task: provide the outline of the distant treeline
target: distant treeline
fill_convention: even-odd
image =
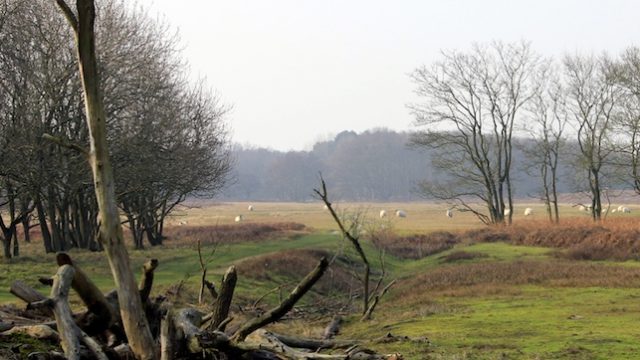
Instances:
[[[319,185],[319,172],[325,178],[332,196],[336,199],[354,201],[403,201],[424,199],[417,189],[420,182],[437,180],[446,181],[445,176],[434,170],[431,164],[433,151],[409,147],[410,133],[378,129],[357,134],[353,131],[342,131],[333,140],[316,143],[310,151],[295,151],[283,152],[260,148],[250,148],[238,146],[232,151],[235,159],[234,183],[222,192],[221,197],[226,200],[271,201],[309,201],[313,199],[312,190]],[[523,152],[514,149],[514,174],[516,198],[536,197],[540,189],[539,178],[527,174]],[[563,176],[560,180],[560,191],[564,192],[573,190],[573,179]],[[524,146],[528,140],[518,139],[517,143]]]

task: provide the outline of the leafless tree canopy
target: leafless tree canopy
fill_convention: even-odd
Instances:
[[[505,44],[494,43],[490,45],[476,45],[470,52],[444,51],[441,59],[431,67],[421,67],[413,72],[412,77],[417,87],[415,92],[425,101],[409,106],[416,118],[416,124],[423,129],[415,134],[412,144],[439,150],[437,156],[432,160],[435,167],[447,173],[449,180],[445,183],[422,183],[422,189],[427,195],[453,203],[459,210],[472,212],[485,223],[502,223],[511,219],[510,213],[505,220],[505,210],[513,208],[511,171],[514,127],[521,118],[522,108],[536,96],[538,89],[536,75],[545,63],[531,49],[528,43]],[[485,206],[479,207],[471,203],[478,200]]]

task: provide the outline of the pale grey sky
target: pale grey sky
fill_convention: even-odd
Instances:
[[[407,74],[421,64],[428,64],[436,60],[441,49],[468,49],[473,42],[530,40],[535,50],[544,55],[559,57],[568,52],[618,52],[628,46],[638,45],[640,0],[446,0],[438,1],[316,0],[139,0],[153,14],[161,14],[169,24],[179,29],[185,48],[185,55],[195,74],[206,77],[208,82],[233,109],[228,118],[234,142],[284,150],[309,148],[315,141],[344,130],[362,131],[377,127],[405,130],[412,128],[412,120],[404,104],[414,101],[413,86]]]

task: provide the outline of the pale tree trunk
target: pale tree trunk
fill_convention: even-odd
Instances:
[[[106,136],[106,121],[103,101],[99,81],[95,49],[94,23],[95,17],[95,5],[93,0],[77,0],[77,18],[64,0],[55,0],[74,29],[76,36],[80,73],[84,91],[85,107],[90,136],[90,149],[88,156],[93,175],[100,220],[99,240],[105,249],[117,289],[123,326],[132,350],[138,359],[155,359],[154,343],[142,305],[137,286],[130,266],[128,254],[125,245],[116,202],[113,172],[110,164]]]

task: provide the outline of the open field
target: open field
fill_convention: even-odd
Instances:
[[[398,282],[383,299],[371,322],[361,323],[352,311],[341,331],[341,338],[376,339],[389,333],[423,339],[418,342],[371,343],[366,345],[386,353],[401,351],[407,359],[634,359],[640,351],[640,264],[637,260],[615,261],[608,259],[595,261],[577,260],[563,255],[572,244],[560,244],[562,239],[571,237],[544,222],[543,208],[537,204],[517,204],[513,228],[490,230],[507,240],[495,241],[485,233],[480,242],[463,234],[481,234],[468,231],[484,227],[468,214],[456,213],[452,220],[445,216],[446,207],[427,203],[399,204],[338,204],[341,209],[366,209],[375,220],[380,209],[391,211],[399,207],[407,212],[407,218],[390,218],[393,230],[402,235],[447,231],[460,235],[461,240],[437,253],[407,260],[386,254],[386,269]],[[243,233],[216,246],[209,267],[210,279],[217,281],[228,265],[235,264],[240,269],[236,303],[247,310],[257,298],[267,294],[260,305],[275,304],[281,293],[275,290],[284,283],[283,291],[291,288],[322,252],[350,255],[349,247],[332,231],[336,228],[320,204],[253,203],[255,211],[247,212],[247,203],[231,203],[183,210],[170,220],[169,237],[163,247],[131,252],[134,267],[138,269],[148,257],[160,260],[153,293],[165,292],[184,280],[182,301],[193,302],[199,275],[199,266],[194,244],[199,239],[205,244],[203,253],[208,256],[215,247],[207,241],[216,241],[207,232],[215,224],[241,228],[249,224],[302,223],[308,228],[273,235],[259,240],[243,238]],[[322,284],[305,298],[296,316],[273,326],[279,331],[317,337],[337,309],[332,307],[343,302],[348,294],[348,263],[342,262],[332,272],[331,283]],[[7,291],[12,280],[23,279],[44,293],[49,290],[37,283],[38,276],[49,276],[55,272],[55,256],[43,254],[38,243],[22,247],[23,257],[0,265],[0,302],[18,303]],[[72,251],[71,255],[105,292],[113,287],[104,254]],[[632,207],[632,214],[615,214],[602,224],[614,234],[635,236],[638,211]],[[586,215],[567,205],[564,216],[574,216],[564,227],[574,235],[577,229],[592,229]],[[378,251],[368,241],[364,247],[375,268]],[[534,216],[522,216],[525,207],[535,208]],[[233,220],[238,213],[245,215],[242,224],[234,224]],[[530,246],[539,240],[543,246]],[[604,240],[616,237],[608,234]]]

